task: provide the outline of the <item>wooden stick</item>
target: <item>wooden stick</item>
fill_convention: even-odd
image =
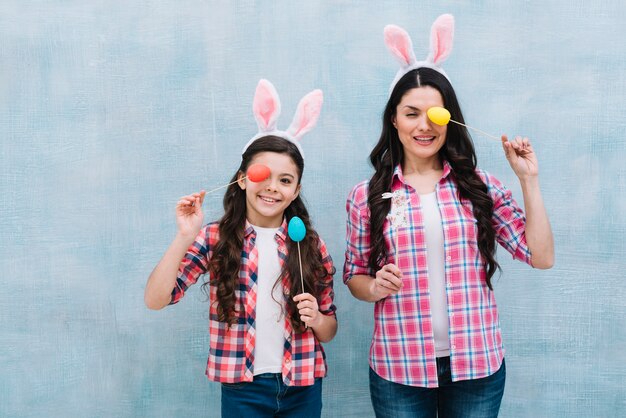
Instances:
[[[396,255],[395,260],[397,266],[399,263],[399,254],[398,245],[399,233],[399,229],[397,226],[396,229],[394,244],[394,247]]]
[[[211,190],[206,192],[205,195],[221,189],[225,187],[227,187],[231,185],[236,183],[241,180],[244,180],[247,176],[240,179],[236,180],[227,184]]]
[[[301,283],[302,293],[305,293],[303,278],[302,264],[301,259],[301,253],[300,248],[299,241],[297,241],[298,250],[298,254],[300,270]],[[305,329],[308,328],[308,327],[305,323]]]
[[[302,293],[305,293],[303,278],[302,265],[301,259],[301,255],[299,241],[297,242],[298,250],[298,254],[300,270],[301,282],[302,289]]]
[[[456,121],[452,119],[450,119],[450,122],[452,122],[470,129],[472,129],[477,131],[488,137],[489,137],[498,141],[501,141],[501,138],[499,138],[483,131],[477,128],[472,127]]]

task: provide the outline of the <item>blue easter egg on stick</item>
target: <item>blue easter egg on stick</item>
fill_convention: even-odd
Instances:
[[[291,239],[296,242],[299,242],[303,240],[306,234],[306,228],[303,221],[299,217],[295,216],[289,221],[288,228],[288,234]]]

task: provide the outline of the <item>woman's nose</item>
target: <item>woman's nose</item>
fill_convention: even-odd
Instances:
[[[424,113],[420,115],[418,119],[417,124],[418,129],[422,131],[426,131],[430,129],[430,122],[426,114],[427,113]]]

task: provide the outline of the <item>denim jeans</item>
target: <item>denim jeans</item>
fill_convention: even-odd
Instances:
[[[504,360],[499,370],[494,374],[484,378],[452,382],[449,356],[437,359],[439,387],[435,388],[416,387],[399,384],[383,379],[370,368],[370,394],[376,417],[381,418],[401,418],[405,417],[420,418],[486,418],[497,417],[504,391],[506,371]]]
[[[281,374],[266,373],[255,376],[253,382],[247,382],[232,384],[222,383],[221,400],[222,418],[283,417],[290,417],[317,418],[321,417],[322,399],[322,378],[316,378],[314,384],[310,386],[288,386],[284,384]]]

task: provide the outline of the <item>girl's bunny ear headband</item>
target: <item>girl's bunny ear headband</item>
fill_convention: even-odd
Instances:
[[[243,149],[242,154],[257,139],[270,135],[281,137],[295,144],[304,159],[304,154],[300,144],[301,137],[312,129],[315,125],[318,119],[321,109],[323,101],[323,95],[322,91],[318,89],[311,92],[304,96],[300,101],[297,108],[296,113],[287,131],[281,131],[276,129],[276,122],[280,114],[281,108],[279,97],[275,88],[268,80],[261,79],[258,84],[256,90],[253,103],[253,112],[259,128],[259,132],[247,143]]]
[[[443,14],[436,19],[431,28],[430,43],[430,50],[427,58],[423,61],[417,61],[414,52],[411,40],[407,32],[399,26],[393,25],[387,25],[384,29],[384,38],[386,46],[392,54],[400,63],[400,70],[398,71],[390,88],[391,93],[396,84],[404,75],[413,70],[422,67],[427,67],[435,70],[442,74],[449,80],[448,76],[441,67],[441,63],[446,60],[452,50],[454,31],[454,17],[449,14]]]

